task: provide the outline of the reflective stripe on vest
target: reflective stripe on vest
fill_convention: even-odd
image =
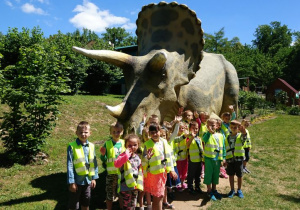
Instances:
[[[123,174],[127,187],[137,189],[143,191],[143,175],[141,166],[139,169],[138,176],[139,177],[135,178],[134,179],[133,172],[129,159],[124,165],[124,170]],[[122,182],[121,177],[122,177],[120,173],[119,175],[118,184],[118,192],[120,192],[121,180]]]
[[[171,171],[171,165],[172,167],[171,158],[171,149],[166,140],[161,138],[160,137],[160,141],[162,141],[164,146],[165,166],[162,162],[163,158],[162,156],[152,139],[149,139],[145,144],[147,150],[151,148],[153,148],[153,156],[148,160],[146,159],[148,158],[144,157],[143,162],[143,168],[144,174],[148,172],[147,171],[153,174],[157,174]]]
[[[94,155],[94,144],[93,144],[89,142],[89,152],[88,156],[89,162],[89,168],[87,168],[87,163],[86,163],[83,149],[82,144],[78,145],[76,141],[69,143],[70,147],[71,146],[73,153],[74,158],[73,162],[76,173],[81,176],[87,175],[91,177],[95,175]]]
[[[113,140],[110,140],[106,141],[107,158],[107,170],[108,174],[118,174],[120,172],[119,169],[114,166],[114,161],[116,158],[114,147],[112,141]],[[124,142],[125,141],[121,139],[119,140],[122,145],[121,148],[121,153],[125,151]]]
[[[200,151],[199,148],[195,140],[196,139],[193,139],[191,144],[190,145],[189,149],[190,161],[193,162],[201,162],[201,158],[200,153],[203,153],[203,150],[201,140],[200,143]]]
[[[241,134],[239,134],[236,139],[234,150],[234,152],[228,150],[233,149],[229,147],[228,138],[230,137],[227,137],[225,142],[226,148],[226,159],[229,159],[234,157],[232,156],[239,157],[244,157],[244,153],[245,153],[243,145],[241,139]]]
[[[204,148],[204,153],[205,157],[211,158],[215,158],[218,152],[215,150],[219,150],[218,160],[223,160],[223,135],[218,133],[214,134],[217,135],[218,135],[219,144],[217,144],[216,140],[213,134],[211,134],[209,139],[205,145]]]

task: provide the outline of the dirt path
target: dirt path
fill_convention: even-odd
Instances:
[[[189,194],[187,189],[182,192],[174,192],[175,196],[175,200],[173,201],[169,199],[169,203],[173,203],[171,204],[178,210],[185,210],[183,209],[190,210],[206,209],[210,206],[211,202],[210,202],[206,193],[206,186],[202,184],[201,188],[203,191],[203,193],[194,195]],[[220,178],[219,181],[220,182],[218,186],[217,187],[218,192],[224,196],[230,191],[228,179],[222,178]]]

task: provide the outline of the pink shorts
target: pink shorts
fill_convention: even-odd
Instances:
[[[148,172],[147,174],[147,178],[144,178],[144,190],[145,192],[149,192],[152,195],[156,197],[163,197],[164,195],[165,187],[167,176],[167,174],[165,173],[156,174],[152,174]]]
[[[188,168],[188,163],[187,159],[183,160],[178,160],[176,161],[177,165],[178,173],[179,173],[179,177],[181,180],[185,180],[187,176]]]

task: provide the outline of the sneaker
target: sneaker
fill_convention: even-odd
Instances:
[[[186,183],[183,183],[182,186],[183,189],[187,189],[188,187]]]
[[[239,190],[241,189],[237,190],[237,196],[240,198],[244,198],[244,196],[241,190]]]
[[[231,190],[228,194],[228,198],[233,198],[234,194],[235,196],[235,191],[233,190]]]
[[[152,210],[152,205],[147,205],[147,210]]]
[[[213,193],[216,198],[220,200],[222,199],[221,193],[220,195],[217,190],[214,190]]]
[[[180,187],[181,188],[177,188],[178,193],[179,192],[183,192],[184,190],[184,188]]]
[[[244,169],[246,172],[247,173],[252,173],[245,167]]]
[[[171,204],[167,203],[163,203],[163,209],[175,209],[175,207]]]
[[[214,192],[210,192],[208,195],[210,199],[210,200],[215,201],[217,200],[214,194],[212,193]]]

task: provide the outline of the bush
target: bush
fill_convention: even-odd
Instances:
[[[300,107],[298,106],[293,106],[288,110],[288,114],[291,115],[300,115]]]
[[[59,94],[68,91],[66,84],[66,77],[64,74],[64,62],[59,55],[53,48],[46,50],[40,45],[36,44],[31,47],[20,49],[20,61],[15,65],[7,66],[4,70],[0,70],[0,100],[2,104],[6,104],[10,107],[10,112],[4,112],[2,117],[3,121],[0,127],[1,133],[1,138],[10,157],[15,162],[22,163],[26,163],[32,159],[41,149],[53,126],[55,126],[55,121],[59,112],[57,107],[61,98]]]

